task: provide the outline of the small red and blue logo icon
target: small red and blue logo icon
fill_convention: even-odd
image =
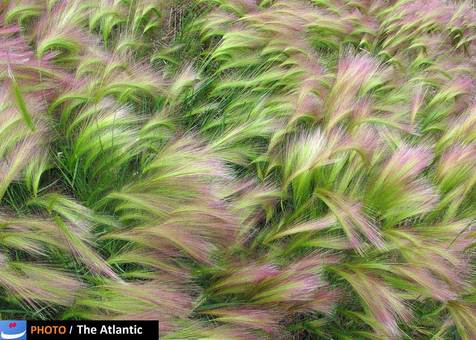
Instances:
[[[26,329],[27,325],[25,320],[0,320],[0,340],[26,340],[27,338],[26,333]]]

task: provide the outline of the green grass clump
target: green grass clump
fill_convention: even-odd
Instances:
[[[190,0],[180,1],[146,0],[6,0],[0,6],[0,317],[34,319],[159,319],[163,339],[476,339],[476,277],[474,270],[476,231],[476,11],[469,1]]]

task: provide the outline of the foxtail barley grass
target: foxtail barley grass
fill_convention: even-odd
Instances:
[[[0,5],[0,317],[28,319],[159,319],[163,339],[476,339],[476,276],[474,272],[476,236],[476,15],[472,2],[451,0],[299,0],[5,0]]]

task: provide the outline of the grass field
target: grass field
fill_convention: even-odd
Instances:
[[[0,10],[0,319],[159,319],[162,339],[476,339],[476,279],[475,270],[476,218],[476,12],[471,1],[406,0],[2,0]]]

